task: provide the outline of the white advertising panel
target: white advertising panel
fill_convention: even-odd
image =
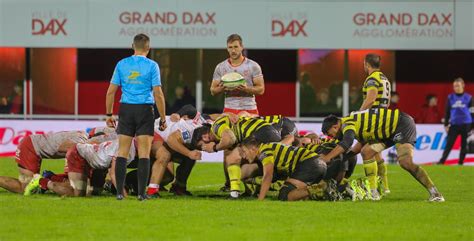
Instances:
[[[473,13],[474,9],[472,1],[443,1],[345,1],[299,1],[244,1],[240,2],[209,0],[198,1],[178,0],[173,1],[161,0],[157,1],[135,0],[73,0],[65,1],[55,0],[37,1],[29,0],[0,0],[2,6],[0,39],[3,46],[55,47],[129,48],[134,34],[145,33],[151,37],[153,48],[224,48],[226,36],[232,33],[242,34],[246,48],[281,49],[316,48],[323,49],[351,48],[356,49],[376,48],[385,49],[473,49]]]
[[[63,121],[41,120],[30,121],[16,120],[0,120],[0,156],[10,156],[14,155],[17,146],[21,140],[25,135],[69,130],[85,130],[92,127],[103,126],[105,122],[97,121]],[[445,145],[447,136],[442,125],[417,125],[417,142],[415,146],[414,162],[420,164],[432,164],[438,161],[442,154]],[[298,123],[297,125],[299,132],[311,132],[320,133],[321,128],[321,124],[317,123]],[[203,162],[223,162],[223,152],[211,154],[203,153]],[[447,164],[457,164],[460,148],[458,140],[449,156]],[[468,154],[465,160],[465,164],[470,165],[474,165],[474,154]],[[383,157],[387,160],[388,151],[384,151]]]

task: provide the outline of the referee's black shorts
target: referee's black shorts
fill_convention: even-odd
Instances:
[[[118,134],[133,137],[143,135],[154,136],[154,109],[152,104],[129,104],[121,103],[120,105],[118,126],[117,131]]]

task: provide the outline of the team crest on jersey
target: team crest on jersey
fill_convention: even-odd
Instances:
[[[189,131],[184,131],[183,130],[182,135],[183,140],[190,140],[191,139],[191,135]]]

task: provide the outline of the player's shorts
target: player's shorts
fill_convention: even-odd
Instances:
[[[154,131],[153,142],[159,142],[164,143],[164,141],[163,137],[159,134],[155,132]]]
[[[279,131],[275,129],[272,125],[266,125],[268,126],[264,126],[255,131],[254,130],[253,136],[258,142],[263,143],[277,142],[281,141],[281,135]]]
[[[395,144],[403,144],[408,143],[414,145],[416,142],[416,125],[414,119],[406,113],[400,112],[398,124],[394,133],[390,136],[390,140],[389,141],[385,143],[386,147],[387,148],[392,146]]]
[[[154,112],[153,105],[149,104],[129,104],[121,103],[119,113],[119,119],[117,131],[118,134],[133,137],[143,135],[154,136]]]
[[[259,114],[258,109],[250,110],[243,110],[227,108],[224,108],[223,113],[232,113],[237,115],[242,112],[248,112],[250,114],[256,115],[258,116]]]
[[[322,180],[326,173],[327,168],[325,163],[321,161],[316,157],[314,157],[297,163],[294,171],[290,174],[290,178],[296,179],[303,182],[307,183],[309,185],[316,183],[317,183]]]
[[[67,152],[66,157],[68,169],[69,172],[80,173],[84,173],[86,169],[90,169],[90,167],[86,160],[82,157],[80,155],[75,145],[74,147],[69,149]]]
[[[34,173],[39,173],[40,171],[41,164],[42,160],[40,156],[37,154],[35,150],[30,136],[25,136],[19,144],[16,151],[16,156],[15,160],[17,163],[19,167],[26,169]]]

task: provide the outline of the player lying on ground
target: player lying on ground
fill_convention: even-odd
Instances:
[[[50,159],[60,159],[65,157],[68,149],[78,143],[84,143],[88,141],[88,137],[86,133],[82,131],[65,131],[61,132],[44,134],[37,134],[26,136],[23,138],[17,148],[16,152],[15,161],[17,162],[19,171],[19,177],[18,179],[10,177],[0,177],[0,187],[12,192],[19,193],[23,193],[26,186],[32,179],[34,175],[39,173],[41,168],[41,163],[43,158]]]
[[[370,149],[365,154],[365,158],[371,158],[384,149],[395,145],[397,151],[399,164],[427,189],[430,194],[429,201],[443,202],[444,199],[431,180],[425,170],[421,167],[413,163],[413,158],[414,144],[416,140],[416,126],[413,118],[397,109],[393,110],[381,108],[374,108],[367,110],[353,113],[341,119],[335,116],[330,116],[324,119],[323,125],[328,135],[337,137],[342,135],[341,140],[336,148],[322,158],[325,162],[329,162],[333,158],[345,152],[352,146],[354,139],[364,143],[380,143],[378,150]],[[381,198],[376,189],[372,189],[372,199],[377,200]],[[376,173],[371,172],[366,175],[370,178],[376,179]]]
[[[284,201],[293,201],[306,199],[311,195],[308,189],[308,185],[318,183],[324,176],[326,172],[326,164],[318,159],[318,155],[304,148],[290,146],[279,143],[261,143],[254,138],[247,138],[238,149],[243,157],[251,163],[256,161],[262,163],[263,169],[263,175],[262,182],[258,199],[263,200],[267,193],[273,180],[285,180],[285,183],[279,192],[278,199]]]
[[[26,187],[25,192],[32,193],[39,188],[49,190],[54,192],[61,196],[85,196],[88,184],[88,180],[91,178],[92,170],[110,170],[110,176],[114,185],[116,184],[115,177],[114,166],[118,148],[118,139],[115,140],[103,142],[99,144],[77,143],[74,147],[69,149],[66,156],[68,169],[68,173],[67,173],[69,182],[56,182],[52,181],[47,178],[42,178],[38,175],[35,176]],[[135,158],[136,152],[135,141],[131,146],[129,155],[127,161],[129,163]],[[127,194],[125,190],[123,190],[123,195]]]
[[[215,120],[211,127],[210,143],[202,145],[202,150],[210,153],[224,150],[224,160],[229,177],[231,190],[230,195],[233,198],[238,198],[240,191],[241,172],[240,167],[242,158],[236,146],[246,138],[253,137],[262,143],[279,142],[281,139],[280,133],[270,124],[259,118],[239,118],[235,124],[232,122],[229,116],[222,116]]]

